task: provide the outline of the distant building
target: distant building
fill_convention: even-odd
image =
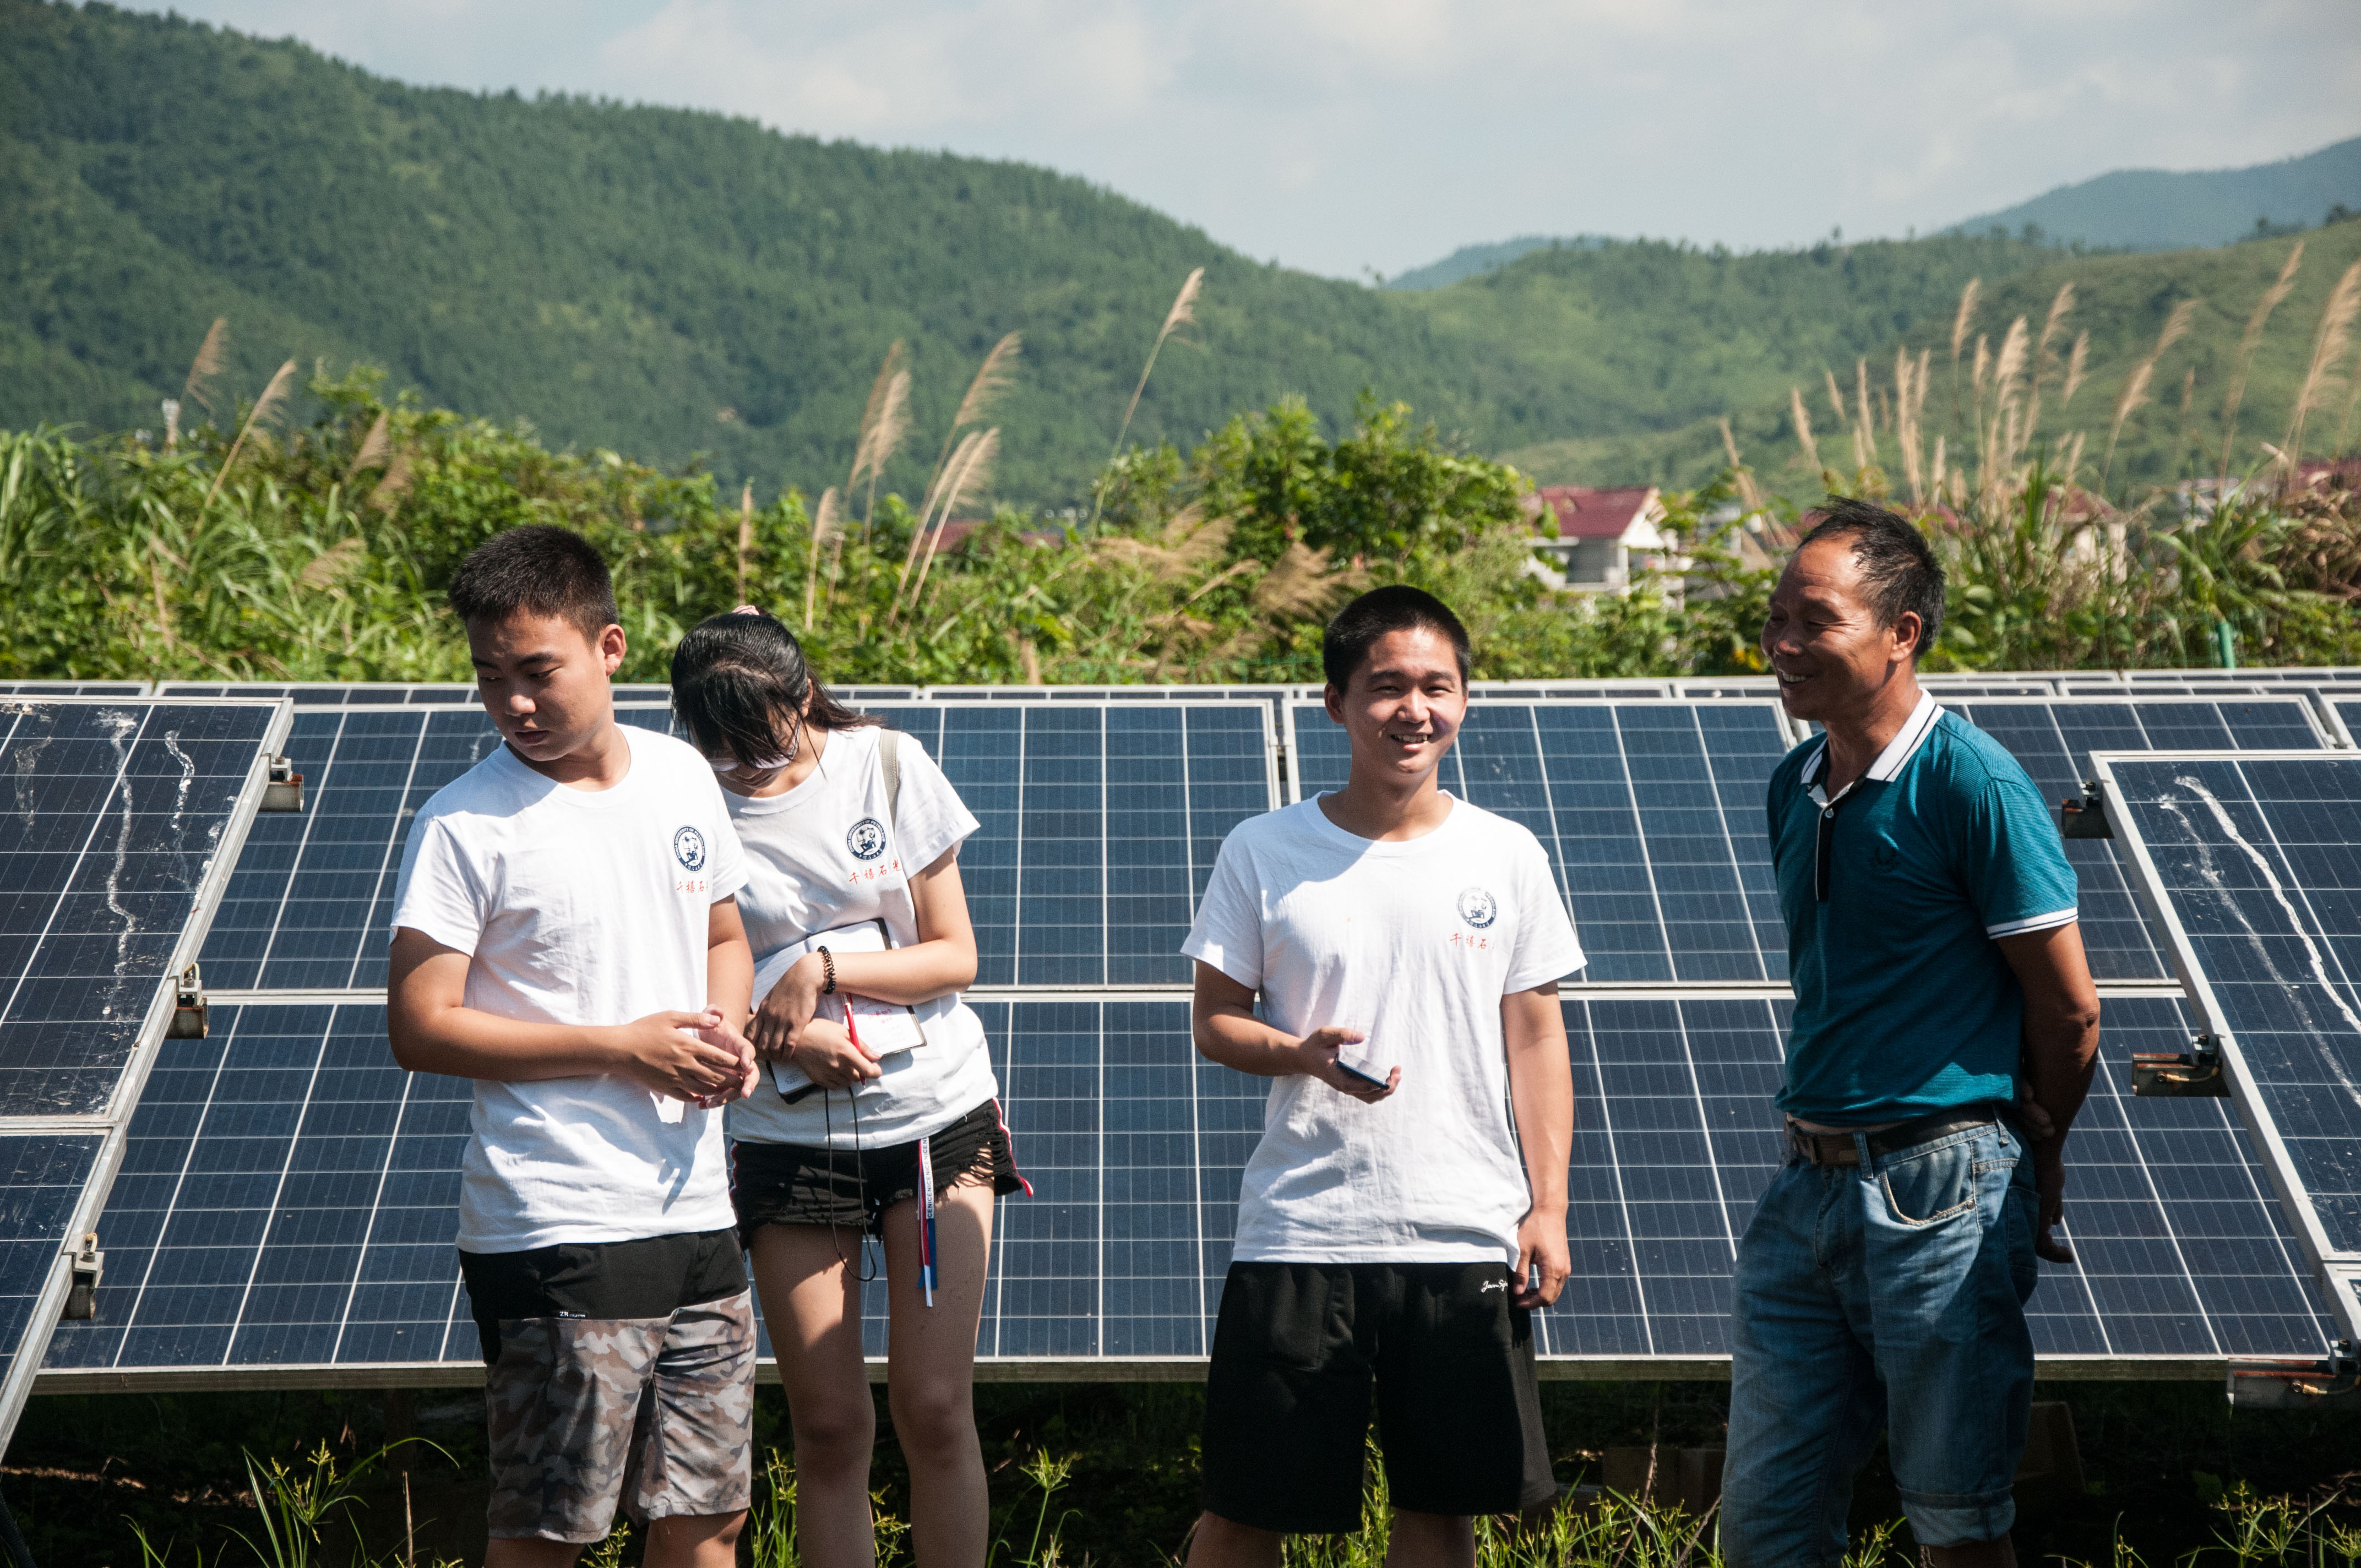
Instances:
[[[1678,565],[1672,541],[1661,531],[1666,515],[1656,487],[1599,488],[1557,486],[1542,488],[1526,502],[1535,525],[1536,574],[1553,586],[1578,592],[1628,592],[1634,572]],[[1554,520],[1556,537],[1547,538],[1546,521]]]

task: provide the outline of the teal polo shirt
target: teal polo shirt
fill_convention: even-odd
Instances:
[[[1773,773],[1768,791],[1768,824],[1796,999],[1778,1106],[1795,1117],[1835,1127],[1897,1121],[1950,1108],[2015,1100],[2024,994],[1994,938],[2063,926],[2077,919],[2077,883],[2047,804],[2016,760],[1989,737],[1924,695],[1907,722],[1863,776],[1831,799],[1825,795],[1826,740],[1818,737],[1789,752]]]

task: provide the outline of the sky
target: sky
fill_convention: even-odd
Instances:
[[[270,38],[291,36],[376,72],[419,84],[551,91],[722,111],[792,132],[1029,161],[1081,175],[1200,227],[1248,255],[1335,277],[1393,274],[1477,243],[1531,234],[1648,235],[1751,248],[1935,230],[2116,168],[2224,169],[2291,156],[2361,133],[2361,3],[2351,0],[897,0],[838,5],[732,0],[174,0],[179,13]]]

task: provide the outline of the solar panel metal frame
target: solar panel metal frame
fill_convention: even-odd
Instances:
[[[300,710],[356,708],[373,709],[420,707],[481,706],[475,683],[468,681],[397,683],[353,682],[213,682],[173,680],[156,683],[156,695],[195,700],[290,700]],[[653,683],[612,683],[611,689],[616,703],[670,702],[670,686]],[[353,693],[383,694],[384,700],[351,701]]]
[[[2347,695],[2323,689],[2314,691],[2313,696],[2323,724],[2336,744],[2348,749],[2361,749],[2361,740],[2356,740],[2356,720],[2361,720],[2361,689]]]
[[[2361,1343],[2361,1251],[2341,1252],[2329,1241],[2269,1109],[2263,1104],[2229,1020],[2198,957],[2192,938],[2171,903],[2152,853],[2135,821],[2115,804],[2121,797],[2114,769],[2120,762],[2251,762],[2267,761],[2319,762],[2361,770],[2361,758],[2332,752],[2191,751],[2162,752],[2096,751],[2090,757],[2096,775],[2107,787],[2109,825],[2116,839],[2127,847],[2135,871],[2134,884],[2146,904],[2150,921],[2161,934],[2191,1003],[2217,1044],[2231,1097],[2321,1284],[2344,1337]]]
[[[71,697],[96,697],[115,700],[136,700],[151,696],[151,683],[145,681],[53,681],[22,680],[0,682],[0,698],[22,698],[31,700],[60,700]]]
[[[0,1134],[99,1138],[99,1147],[64,1233],[66,1241],[36,1297],[26,1334],[0,1383],[0,1453],[5,1453],[26,1398],[39,1381],[48,1342],[60,1316],[71,1287],[73,1239],[96,1228],[123,1157],[129,1124],[173,1014],[176,979],[198,956],[263,797],[271,757],[284,746],[292,720],[292,707],[283,699],[266,704],[249,699],[186,699],[147,696],[117,698],[91,696],[7,698],[49,706],[117,706],[131,702],[151,710],[160,707],[274,707],[276,713],[258,745],[212,860],[199,880],[196,894],[104,1113],[93,1116],[0,1116]]]

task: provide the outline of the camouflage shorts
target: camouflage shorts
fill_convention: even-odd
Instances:
[[[636,1522],[662,1517],[730,1515],[747,1508],[751,1492],[750,1448],[756,1343],[751,1292],[679,1308],[667,1318],[595,1319],[555,1316],[500,1321],[499,1354],[488,1374],[489,1430],[494,1480],[489,1519],[490,1536],[595,1543],[609,1534],[619,1499]]]

